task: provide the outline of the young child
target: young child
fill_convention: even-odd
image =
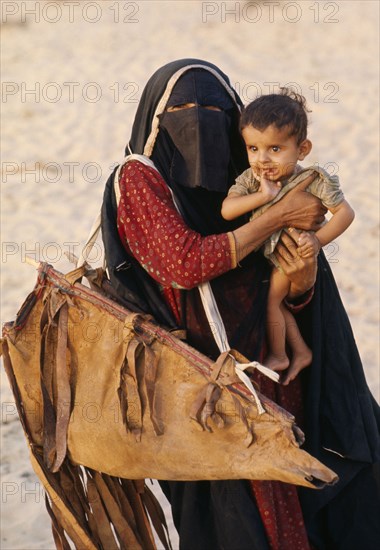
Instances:
[[[240,127],[247,149],[249,162],[251,167],[237,178],[222,206],[222,216],[228,221],[253,210],[251,219],[258,216],[286,193],[314,172],[319,173],[306,190],[319,197],[332,216],[316,233],[302,231],[298,243],[298,253],[303,257],[318,254],[319,250],[344,232],[354,219],[354,212],[346,200],[340,188],[337,176],[329,176],[324,170],[317,168],[302,169],[296,162],[304,160],[311,150],[312,144],[307,137],[307,111],[305,98],[286,88],[281,88],[281,93],[258,97],[243,110]],[[295,378],[300,371],[311,363],[312,353],[303,339],[293,316],[283,303],[289,291],[290,282],[280,269],[272,269],[267,309],[267,335],[269,352],[265,362],[266,366],[276,371],[288,370],[281,382],[286,385]],[[263,244],[263,254],[279,267],[273,252],[282,232],[278,232]],[[286,354],[286,342],[292,352],[291,361]]]

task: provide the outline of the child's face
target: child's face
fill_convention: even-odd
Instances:
[[[293,174],[298,160],[303,160],[311,150],[312,145],[310,141],[306,139],[301,144],[297,144],[296,136],[289,136],[289,132],[288,128],[277,129],[273,124],[261,131],[249,125],[242,130],[242,135],[246,145],[250,165],[255,175],[260,177],[263,176],[267,179],[274,181],[284,180]]]

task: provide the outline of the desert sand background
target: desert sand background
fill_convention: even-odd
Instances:
[[[355,222],[340,239],[326,250],[353,327],[369,385],[377,400],[380,392],[379,359],[379,135],[378,88],[379,4],[376,0],[354,1],[201,2],[192,1],[84,2],[33,1],[19,2],[1,1],[2,90],[1,173],[2,273],[1,322],[13,320],[20,305],[35,283],[36,273],[25,261],[26,255],[52,263],[61,271],[71,268],[64,256],[65,251],[79,252],[100,205],[104,184],[113,165],[121,159],[136,108],[145,82],[158,67],[176,58],[197,57],[211,61],[227,73],[245,103],[279,85],[291,85],[306,96],[311,112],[310,137],[314,145],[309,160],[339,175],[347,198],[357,212]],[[1,428],[1,550],[54,549],[41,487],[30,466],[25,442],[6,377],[1,372],[2,421]],[[96,248],[94,264],[100,259]],[[174,549],[179,544],[174,534]]]

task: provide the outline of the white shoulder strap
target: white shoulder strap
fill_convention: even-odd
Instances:
[[[85,244],[76,262],[76,267],[79,267],[86,263],[99,234],[101,226],[101,212],[99,212],[94,221],[87,239]]]
[[[225,327],[209,282],[205,282],[198,286],[198,288],[204,309],[214,338],[221,353],[232,350],[230,345],[229,345]],[[254,387],[250,379],[244,372],[249,367],[256,369],[263,374],[278,383],[279,379],[279,374],[256,361],[245,363],[240,363],[235,360],[235,373],[252,394],[255,400],[258,409],[258,413],[261,414],[265,412]]]

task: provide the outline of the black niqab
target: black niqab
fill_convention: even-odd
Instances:
[[[159,120],[159,128],[150,157],[174,194],[182,216],[189,226],[203,235],[226,232],[242,224],[242,220],[227,222],[221,217],[221,204],[229,188],[240,173],[248,167],[247,157],[243,141],[238,130],[241,102],[239,98],[229,85],[229,79],[215,65],[195,59],[187,59],[170,63],[156,72],[148,82],[143,92],[132,130],[132,137],[125,152],[143,154],[151,132],[156,110],[166,90],[171,77],[180,70],[185,70],[171,89],[165,105],[157,116]],[[167,107],[182,105],[188,103],[195,104],[194,108],[170,112],[166,111]],[[210,105],[221,110],[218,111],[207,109]]]

